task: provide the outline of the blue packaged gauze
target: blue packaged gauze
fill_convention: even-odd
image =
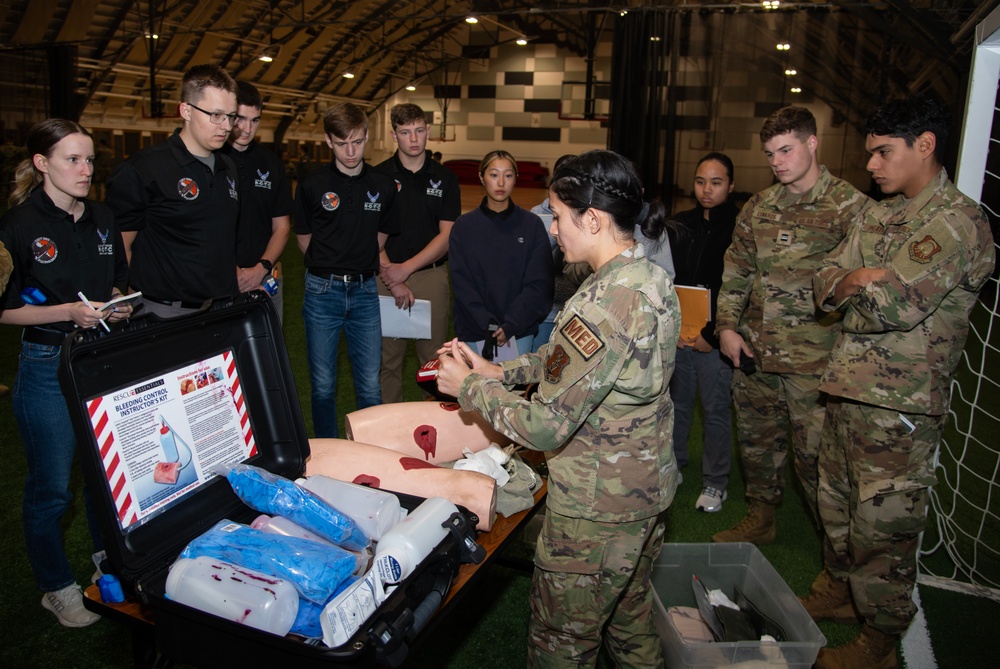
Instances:
[[[343,582],[351,576],[357,565],[357,557],[341,548],[299,538],[271,534],[225,519],[189,543],[181,553],[180,558],[192,558],[206,556],[289,581],[294,585],[302,597],[320,604],[328,601]]]
[[[321,498],[292,481],[251,465],[237,464],[226,475],[233,489],[243,502],[258,511],[274,516],[282,516],[333,543],[355,552],[362,552],[370,543],[369,539],[352,519],[331,506]]]

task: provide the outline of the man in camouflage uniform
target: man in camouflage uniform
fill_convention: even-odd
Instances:
[[[546,453],[549,471],[547,513],[537,545],[530,605],[528,667],[593,667],[603,639],[618,667],[663,667],[659,639],[652,626],[651,569],[664,535],[663,513],[676,491],[677,471],[671,446],[673,407],[668,390],[679,332],[678,305],[668,274],[645,259],[641,243],[628,247],[597,268],[559,313],[550,341],[538,351],[498,365],[474,364],[472,371],[449,356],[442,356],[438,381],[441,391],[456,394],[464,411],[476,410],[515,442]],[[540,385],[529,401],[507,391],[505,387],[536,382]],[[468,346],[451,343],[465,354]]]
[[[811,281],[819,264],[844,236],[867,199],[851,185],[831,175],[817,160],[816,120],[808,109],[788,106],[769,116],[760,133],[762,148],[779,183],[753,196],[738,215],[733,241],[726,254],[716,320],[721,352],[735,367],[733,389],[739,446],[749,503],[748,515],[732,528],[715,534],[713,542],[750,542],[760,545],[773,543],[776,536],[774,513],[784,494],[784,468],[791,429],[795,471],[805,492],[810,511],[815,518],[817,456],[825,411],[818,385],[839,329],[839,313],[821,317],[814,306]],[[754,361],[757,370],[751,373],[741,370],[741,355]]]
[[[843,329],[820,387],[829,395],[828,422],[819,454],[819,510],[826,538],[823,570],[803,603],[814,618],[856,623],[855,608],[865,622],[858,639],[845,646],[821,653],[816,667],[896,667],[895,639],[906,629],[916,609],[912,601],[919,537],[925,526],[929,487],[935,483],[934,461],[950,402],[950,384],[968,334],[970,313],[995,264],[995,248],[988,222],[974,202],[957,191],[941,164],[951,118],[943,106],[924,98],[893,101],[874,113],[865,126],[866,148],[872,156],[867,167],[883,192],[899,195],[871,205],[814,279],[816,303],[824,310],[843,310]]]

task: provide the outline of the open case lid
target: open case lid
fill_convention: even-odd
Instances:
[[[62,351],[60,381],[74,426],[86,478],[112,565],[129,584],[155,567],[169,565],[187,542],[221,519],[246,516],[246,510],[225,479],[211,471],[215,464],[246,462],[292,479],[302,475],[309,452],[307,435],[276,310],[265,292],[255,291],[214,305],[208,310],[168,320],[149,317],[136,319],[122,330],[106,334],[99,330],[80,331],[67,339]]]

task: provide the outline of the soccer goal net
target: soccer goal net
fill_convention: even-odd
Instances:
[[[1000,601],[1000,299],[996,271],[973,311],[968,342],[953,383],[950,414],[937,464],[938,484],[932,491],[930,516],[921,551],[919,579],[921,583],[984,595]],[[979,25],[955,184],[967,195],[980,202],[991,223],[995,243],[1000,238],[1000,99],[997,95],[1000,72],[1000,9],[995,10]]]

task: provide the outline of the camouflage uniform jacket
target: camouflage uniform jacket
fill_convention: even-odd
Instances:
[[[995,250],[989,224],[974,202],[959,192],[943,170],[912,201],[900,196],[870,205],[864,213],[862,226],[855,227],[814,279],[816,302],[825,309],[844,309],[843,329],[820,387],[829,394],[907,413],[938,415],[946,413],[950,402],[950,383],[968,335],[970,313],[979,291],[994,270]],[[889,269],[884,279],[869,285],[839,305],[831,304],[835,288],[849,272],[860,267]]]
[[[549,471],[548,506],[561,515],[601,522],[625,522],[651,517],[668,507],[676,488],[676,466],[671,443],[673,407],[669,394],[679,328],[678,303],[667,273],[647,260],[639,243],[612,259],[587,279],[558,315],[550,341],[537,352],[503,363],[504,383],[472,374],[463,383],[458,397],[463,410],[477,410],[513,441],[546,453]],[[503,386],[539,382],[537,391],[529,401],[506,390]]]
[[[718,299],[716,331],[735,330],[741,334],[753,351],[759,368],[764,372],[817,374],[822,372],[839,330],[839,314],[824,315],[813,306],[812,278],[820,264],[843,238],[868,198],[848,183],[831,175],[823,166],[817,183],[797,200],[789,200],[786,186],[777,184],[753,196],[743,208],[737,219],[732,242],[725,256],[723,278]]]

